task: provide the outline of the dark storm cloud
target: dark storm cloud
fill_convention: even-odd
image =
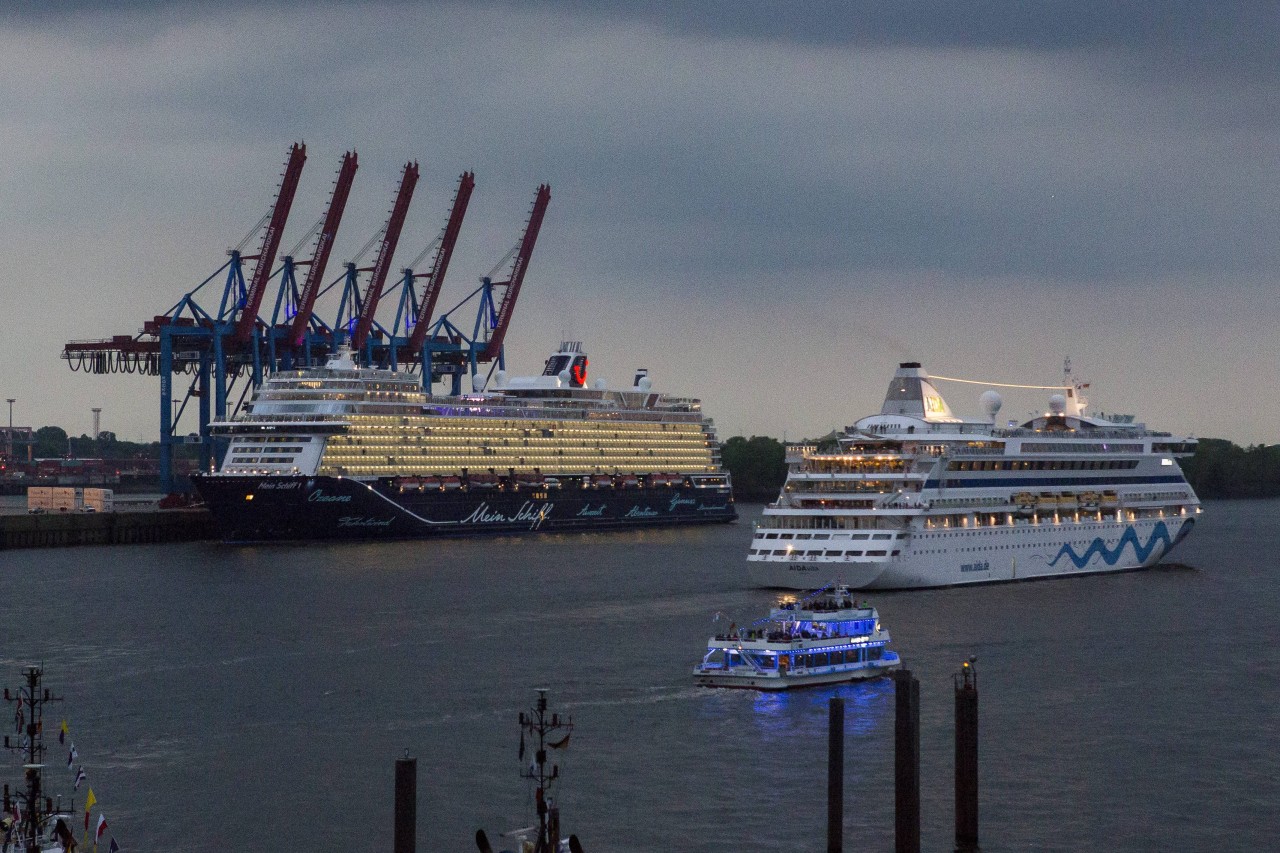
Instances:
[[[801,44],[972,50],[993,49],[1102,52],[1180,56],[1188,66],[1231,73],[1254,72],[1274,74],[1280,21],[1272,4],[1264,2],[1213,2],[1209,0],[1077,0],[1073,2],[956,2],[952,0],[883,0],[879,2],[762,2],[758,0],[704,0],[688,3],[653,3],[613,0],[460,0],[456,2],[405,2],[402,7],[542,8],[578,16],[606,16],[652,24],[676,34],[707,38],[736,37]],[[227,17],[233,10],[251,8],[293,11],[302,16],[317,8],[340,6],[375,8],[390,5],[372,0],[331,0],[317,3],[292,0],[243,0],[214,4],[188,0],[63,0],[54,4],[40,0],[17,0],[0,7],[0,20],[41,21],[85,14],[99,15],[126,12],[194,14],[213,19]]]
[[[765,273],[797,265],[841,269],[939,268],[963,275],[1047,275],[1064,279],[1273,266],[1279,259],[1265,238],[1280,226],[1271,212],[1264,163],[1276,161],[1278,17],[1268,4],[1092,2],[1060,3],[806,3],[712,2],[660,4],[535,0],[528,2],[406,4],[361,2],[240,4],[255,16],[294,16],[302,28],[321,10],[346,12],[360,25],[322,59],[331,90],[287,66],[319,61],[296,42],[199,74],[183,75],[152,93],[154,113],[180,116],[208,139],[269,139],[290,127],[306,128],[327,103],[369,96],[371,77],[415,77],[421,90],[450,88],[473,93],[471,101],[439,94],[445,117],[462,110],[509,111],[535,164],[539,148],[574,169],[558,169],[557,180],[580,183],[581,226],[616,244],[619,263],[667,272],[736,268]],[[470,9],[510,15],[508,43],[519,44],[522,25],[539,14],[559,20],[565,34],[623,27],[632,40],[601,43],[618,54],[579,63],[543,92],[553,103],[529,111],[516,95],[533,79],[554,75],[559,57],[532,31],[519,57],[495,54],[488,69],[461,57],[406,53],[402,65],[387,54],[385,23],[406,16],[426,20]],[[147,2],[111,4],[74,3],[10,5],[8,16],[44,27],[55,17],[93,17],[93,39],[130,41],[193,20],[229,41],[240,37],[234,4]],[[675,62],[651,52],[659,36],[686,50]],[[468,140],[472,151],[504,157],[497,139]],[[490,32],[464,35],[460,49],[485,49]],[[443,62],[435,73],[418,70],[424,60]],[[383,98],[409,93],[390,85]]]
[[[411,256],[440,226],[457,173],[474,168],[478,184],[445,302],[487,270],[512,242],[536,183],[549,180],[553,196],[512,347],[527,359],[562,334],[592,339],[601,363],[631,364],[638,326],[656,342],[649,366],[678,385],[689,363],[702,365],[712,406],[740,431],[823,433],[849,415],[821,378],[839,374],[852,398],[875,400],[884,377],[846,373],[845,367],[911,356],[964,375],[998,370],[1004,380],[1046,379],[1006,368],[1035,356],[1053,372],[1065,352],[1109,366],[1112,388],[1124,374],[1180,363],[1185,339],[1263,338],[1275,322],[1269,290],[1280,220],[1271,189],[1279,158],[1275,23],[1266,4],[1119,3],[645,4],[566,2],[70,3],[0,6],[6,61],[0,141],[6,148],[0,251],[9,265],[50,293],[49,311],[78,323],[70,338],[125,332],[210,272],[266,206],[288,143],[305,139],[311,156],[284,244],[290,247],[318,214],[341,151],[355,147],[362,163],[335,253],[345,259],[383,223],[400,165],[419,158],[425,176],[410,214]],[[1243,342],[1191,363],[1183,382],[1223,374],[1245,358]],[[73,255],[96,283],[91,289],[67,283],[59,267]],[[780,408],[757,404],[760,387],[788,388],[794,405]],[[1198,410],[1157,396],[1157,423]],[[1243,412],[1266,392],[1216,405],[1214,412]],[[1140,314],[1141,341],[1130,335],[1132,314]]]

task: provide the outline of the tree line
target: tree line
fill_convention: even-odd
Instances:
[[[120,440],[112,431],[101,431],[96,438],[85,434],[71,436],[63,428],[56,426],[44,426],[34,431],[32,438],[32,456],[37,459],[72,458],[136,459],[159,459],[160,442],[135,442]],[[177,444],[175,454],[181,458],[196,458],[199,449],[197,445]],[[15,447],[15,458],[25,459],[25,446],[19,450]]]
[[[1189,482],[1199,497],[1205,499],[1267,498],[1280,497],[1280,445],[1242,447],[1224,439],[1205,438],[1199,440],[1195,455],[1178,460]],[[724,442],[721,449],[724,466],[731,473],[736,499],[748,502],[771,502],[777,497],[786,477],[785,447],[782,442],[769,437],[753,436],[749,438],[734,436]],[[833,435],[804,442],[835,450]]]

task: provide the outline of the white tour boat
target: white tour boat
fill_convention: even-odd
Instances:
[[[799,602],[789,600],[771,609],[769,616],[742,630],[733,625],[728,632],[710,638],[703,660],[693,670],[695,684],[706,686],[747,688],[770,691],[875,678],[901,665],[898,655],[887,648],[891,637],[881,626],[876,608],[855,601],[846,585],[819,590]]]
[[[986,417],[968,420],[955,416],[919,363],[903,363],[892,380],[881,411],[847,427],[836,448],[824,451],[812,446],[788,448],[788,477],[777,501],[765,509],[750,546],[747,571],[756,585],[806,590],[837,573],[855,589],[934,587],[1136,569],[1157,563],[1190,532],[1202,507],[1175,459],[1193,454],[1196,440],[1148,430],[1129,416],[1086,416],[1085,385],[1071,379],[1069,361],[1063,386],[1018,386],[1056,388],[1047,412],[1020,425],[996,426],[1001,397],[994,389],[980,395]]]

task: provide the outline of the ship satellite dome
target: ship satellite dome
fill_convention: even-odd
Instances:
[[[642,391],[649,391],[652,383],[648,376],[643,376],[638,380],[636,387]]]
[[[1050,397],[1049,402],[1050,411],[1056,415],[1064,414],[1066,407],[1066,398],[1060,394],[1055,394]]]
[[[980,403],[987,417],[993,421],[1000,410],[1002,406],[1002,397],[996,390],[987,390],[980,395]]]
[[[558,375],[559,380],[563,383],[567,385],[570,381],[570,373],[568,369],[560,371]]]
[[[472,392],[479,392],[483,390],[484,385],[484,381],[478,372],[471,375]]]
[[[507,379],[506,371],[500,370],[495,373],[494,378],[495,382],[498,387],[502,387],[506,385]]]
[[[604,390],[608,388],[607,381],[603,378],[596,378],[593,383],[593,388],[597,390]]]

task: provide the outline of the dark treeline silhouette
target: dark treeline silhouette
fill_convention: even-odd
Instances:
[[[1262,498],[1280,497],[1280,445],[1242,447],[1224,439],[1202,438],[1194,456],[1178,460],[1189,482],[1201,499]],[[750,502],[771,502],[776,498],[786,478],[785,446],[776,439],[759,436],[748,438],[733,436],[722,446],[722,458],[733,479],[734,492],[737,499]],[[835,450],[833,435],[804,442],[830,450]]]
[[[749,439],[739,436],[734,436],[725,441],[721,449],[724,466],[731,473],[734,495],[737,500],[752,502],[771,502],[776,499],[786,477],[785,449],[782,443],[770,437],[753,436]]]
[[[1179,460],[1188,480],[1201,499],[1228,498],[1263,498],[1280,497],[1280,445],[1242,447],[1224,439],[1201,438],[1194,457]]]
[[[45,459],[65,457],[79,458],[134,459],[159,459],[159,442],[133,442],[118,439],[115,433],[108,431],[101,431],[95,439],[86,434],[71,437],[63,428],[56,426],[44,426],[34,431],[32,438],[32,457]],[[197,458],[199,449],[195,444],[179,444],[174,448],[178,458]],[[25,459],[25,445],[14,456],[19,459]]]

